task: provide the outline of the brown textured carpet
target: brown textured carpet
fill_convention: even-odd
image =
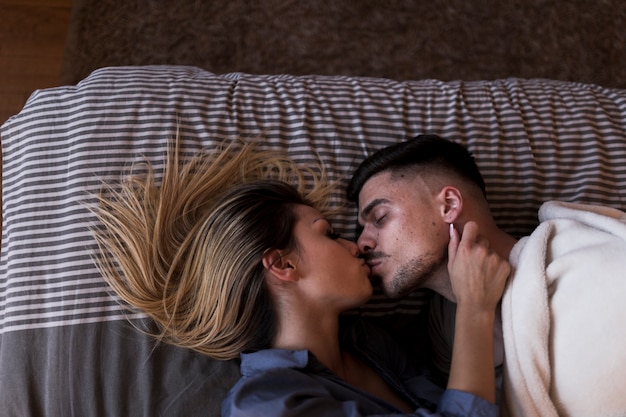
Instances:
[[[117,65],[171,64],[195,65],[217,73],[240,71],[253,73],[328,74],[358,75],[407,79],[473,80],[509,77],[546,78],[594,83],[610,87],[626,88],[626,0],[573,0],[569,1],[525,0],[282,0],[75,0],[63,69],[63,82],[74,84],[98,67]]]

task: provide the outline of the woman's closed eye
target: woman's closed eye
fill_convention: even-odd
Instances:
[[[336,240],[342,237],[341,236],[340,233],[338,233],[332,230],[333,229],[328,229],[330,230],[327,230],[327,236],[332,239],[335,240]]]

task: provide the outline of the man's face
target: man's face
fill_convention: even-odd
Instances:
[[[363,187],[359,195],[359,207],[358,220],[363,229],[357,241],[359,249],[371,268],[371,277],[380,279],[385,293],[390,297],[397,297],[405,295],[420,287],[434,288],[436,279],[447,273],[447,246],[449,239],[448,226],[443,220],[440,206],[433,195],[419,177],[410,178],[384,170],[370,178]]]
[[[295,208],[298,218],[294,228],[294,236],[298,243],[296,257],[297,269],[299,277],[298,286],[303,296],[302,302],[306,302],[309,309],[319,308],[325,311],[332,311],[339,313],[361,306],[372,296],[372,287],[369,278],[369,269],[364,260],[358,257],[359,253],[354,242],[343,239],[333,233],[330,223],[315,209],[306,205],[299,205]]]

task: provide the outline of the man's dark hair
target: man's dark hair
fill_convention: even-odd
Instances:
[[[480,188],[482,192],[486,197],[485,183],[473,156],[464,145],[434,135],[420,135],[410,140],[391,145],[379,150],[364,160],[356,170],[347,188],[347,197],[350,201],[357,202],[359,194],[366,181],[376,174],[385,171],[395,171],[413,166],[433,166],[454,172],[461,177],[470,181]]]

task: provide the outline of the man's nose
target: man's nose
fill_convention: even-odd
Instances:
[[[376,244],[375,240],[369,236],[369,234],[365,231],[363,231],[360,235],[357,240],[357,244],[359,249],[359,251],[362,255],[371,251],[375,248]]]

